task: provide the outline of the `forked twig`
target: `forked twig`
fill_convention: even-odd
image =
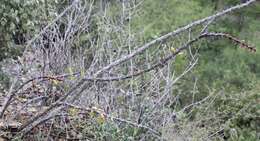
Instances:
[[[237,5],[228,9],[224,10],[213,15],[193,22],[174,31],[164,35],[142,46],[137,48],[136,50],[129,54],[118,59],[104,67],[98,71],[93,75],[93,80],[95,81],[99,80],[96,78],[102,73],[131,59],[139,54],[143,53],[146,50],[150,48],[154,45],[160,42],[164,41],[181,33],[195,26],[199,25],[208,21],[212,19],[215,19],[229,13],[233,11],[247,6],[251,4],[257,0],[250,0],[245,3]],[[62,97],[57,101],[53,103],[50,107],[41,113],[40,113],[25,123],[19,130],[20,131],[30,126],[39,120],[40,118],[45,116],[51,111],[55,108],[60,106],[60,103],[65,101],[68,96],[70,95],[80,86],[88,79],[86,78],[82,78]],[[182,48],[179,48],[177,51],[167,58],[166,57],[163,61],[165,62],[160,62],[160,65],[168,61],[179,53],[186,48],[186,46]],[[188,43],[192,43],[196,42],[202,38],[211,36],[214,34],[203,34],[196,38]],[[151,70],[154,68],[152,66],[151,68],[143,71],[136,74],[131,74],[136,76]],[[131,76],[128,76],[124,78],[126,79]],[[159,66],[158,64],[155,66]]]

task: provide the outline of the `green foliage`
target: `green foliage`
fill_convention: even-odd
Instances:
[[[200,80],[204,83],[214,86],[221,87],[225,85],[228,88],[234,87],[236,88],[233,88],[238,90],[251,88],[251,84],[255,82],[256,78],[255,74],[251,72],[251,69],[249,64],[251,60],[247,60],[247,58],[250,58],[250,53],[246,52],[243,50],[234,49],[234,45],[230,45],[225,48],[224,48],[220,46],[214,46],[214,47],[223,49],[222,50],[218,55],[214,54],[214,50],[212,51],[210,50],[206,52],[204,52],[204,56],[202,56],[201,60],[200,60],[203,65],[199,66],[200,67],[196,70]]]
[[[90,138],[96,140],[117,140],[122,141],[135,140],[139,140],[141,136],[142,138],[142,133],[144,133],[147,131],[146,130],[132,126],[122,123],[122,125],[115,124],[115,123],[109,120],[103,121],[105,122],[100,123],[98,117],[93,117],[89,119],[85,120],[87,121],[78,120],[80,121],[76,120],[74,121],[74,125],[79,125],[75,128],[81,129],[80,130],[82,134],[80,135],[85,138]]]
[[[226,126],[227,124],[225,135],[226,137],[233,141],[242,141],[247,140],[256,141],[258,137],[257,136],[258,126],[260,122],[259,117],[260,112],[259,109],[260,105],[259,102],[260,98],[259,91],[256,91],[260,88],[258,86],[255,90],[251,91],[244,92],[238,93],[232,93],[224,95],[221,99],[216,100],[216,105],[214,105],[215,109],[216,109],[219,116],[223,117],[223,120],[226,121]]]
[[[167,32],[172,31],[180,26],[181,26],[201,17],[203,17],[211,13],[211,8],[209,7],[203,7],[198,3],[200,2],[185,0],[181,1],[177,0],[167,0],[163,1],[145,0],[141,11],[140,12],[141,16],[133,18],[133,23],[131,23],[132,27],[137,31],[143,31],[144,33],[144,39],[155,38],[159,36],[161,34]]]
[[[180,128],[181,132],[188,132],[188,135],[197,140],[201,140],[201,138],[205,138],[211,135],[210,140],[215,140],[220,141],[224,140],[233,141],[244,141],[248,140],[252,141],[256,141],[259,139],[257,131],[260,131],[258,126],[260,123],[259,116],[260,112],[259,109],[260,105],[259,103],[260,97],[258,83],[254,84],[256,86],[254,90],[241,92],[223,92],[219,93],[214,90],[211,92],[211,96],[208,102],[206,101],[203,102],[186,111],[177,114],[178,122],[177,126]],[[218,132],[220,134],[214,134]]]
[[[9,78],[1,69],[0,72],[0,80],[1,84],[0,87],[2,87],[7,88],[9,85]]]
[[[23,31],[30,29],[33,29],[33,22],[27,19],[29,19],[33,17],[33,11],[35,4],[35,3],[31,1],[16,0],[14,1],[4,0],[2,1],[1,2],[1,8],[0,12],[1,18],[1,30],[4,31],[12,33]]]
[[[227,116],[227,120],[232,115],[237,115],[228,122],[220,123],[224,126],[228,126],[228,129],[225,136],[231,140],[250,140],[254,141],[257,140],[256,131],[256,125],[258,124],[256,106],[258,106],[257,101],[259,94],[254,90],[260,75],[259,56],[259,51],[252,53],[240,48],[229,41],[225,40],[213,41],[206,42],[201,42],[199,63],[192,74],[187,75],[175,86],[174,95],[178,95],[179,106],[175,107],[180,109],[192,102],[191,95],[194,95],[193,86],[196,78],[198,80],[196,92],[195,101],[199,100],[208,95],[208,89],[225,90],[225,96],[216,99],[216,106],[210,108],[212,111],[210,115],[206,115],[201,118],[212,115],[219,114],[218,117]],[[144,32],[144,40],[157,37],[165,32],[169,32],[182,25],[204,16],[208,15],[217,9],[222,9],[230,5],[240,3],[240,0],[229,0],[225,1],[221,0],[215,1],[202,0],[190,1],[167,0],[163,2],[159,1],[146,0],[144,3],[144,8],[140,11],[140,16],[135,18],[132,23],[132,27],[138,31],[141,30]],[[209,27],[210,31],[222,32],[229,33],[257,47],[260,45],[259,34],[260,33],[259,20],[254,20],[259,17],[259,13],[254,8],[258,9],[259,5],[254,5],[253,8],[247,8],[234,13],[232,15],[224,17],[218,20],[217,23]],[[183,67],[187,62],[182,58],[176,58],[172,68],[177,72],[182,72]],[[245,93],[241,93],[241,91],[245,91]]]
[[[25,43],[26,39],[26,34],[31,32],[35,30],[35,25],[38,21],[34,19],[37,17],[36,7],[37,3],[36,1],[28,0],[2,0],[0,3],[0,15],[1,19],[0,26],[0,57],[0,61],[4,59],[5,58],[11,57],[19,55],[19,51],[22,47],[16,45],[21,45]]]
[[[26,41],[26,34],[30,33],[35,30],[35,24],[39,21],[35,20],[37,16],[36,8],[37,2],[38,1],[28,0],[1,0],[0,3],[0,61],[1,61],[6,58],[17,57],[15,56],[21,55],[21,50],[23,49],[23,45]],[[0,82],[6,85],[7,87],[8,83],[8,77],[3,73],[2,72],[0,67],[1,74],[0,72]]]
[[[212,105],[211,104],[198,106],[191,111],[184,111],[178,115],[183,120],[183,124],[193,124],[193,121],[201,121],[193,128],[199,128],[203,131],[211,130],[215,131],[225,126],[225,137],[231,141],[255,141],[260,138],[257,135],[257,127],[260,123],[259,118],[259,100],[259,96],[260,62],[260,53],[259,55],[260,38],[259,5],[254,5],[253,8],[249,8],[236,12],[229,16],[224,17],[220,19],[209,28],[210,31],[223,32],[230,33],[256,46],[258,50],[255,54],[242,49],[226,40],[216,41],[202,41],[199,50],[200,55],[198,64],[192,73],[187,75],[175,85],[173,94],[177,97],[177,103],[174,110],[179,110],[195,101],[200,100],[209,94],[208,89],[221,90],[225,91],[220,96],[216,96]],[[158,0],[145,0],[138,14],[129,22],[134,32],[142,31],[144,35],[140,41],[145,41],[176,29],[181,26],[208,15],[217,9],[221,9],[229,5],[237,4],[241,0],[164,0],[163,2]],[[24,43],[26,35],[32,35],[40,26],[45,24],[53,18],[55,14],[59,13],[68,5],[68,1],[55,1],[47,0],[43,1],[33,0],[0,0],[0,61],[6,58],[19,55],[21,49]],[[147,131],[124,124],[119,126],[110,121],[103,121],[104,119],[94,116],[87,121],[78,120],[76,124],[82,131],[83,136],[100,140],[140,140],[140,136]],[[107,30],[110,23],[106,23],[98,17],[93,17],[90,29],[91,34],[82,34],[75,46],[82,46],[88,44],[89,38],[98,38],[98,34],[117,34]],[[181,74],[189,61],[187,55],[182,56],[177,56],[171,70],[174,70],[175,75]],[[117,22],[118,18],[117,11],[120,10],[120,6],[114,3],[108,11],[108,16]],[[0,70],[0,81],[4,82],[8,85],[8,78]],[[180,46],[182,41],[187,41],[183,38],[178,41],[173,41],[172,46],[176,47]],[[69,68],[68,72],[72,73],[75,71]],[[132,82],[138,85],[144,82]],[[194,83],[197,79],[196,88],[194,88]],[[46,7],[40,7],[43,3]],[[194,95],[194,100],[190,97]],[[190,116],[187,112],[191,112]],[[209,119],[204,117],[212,117]]]

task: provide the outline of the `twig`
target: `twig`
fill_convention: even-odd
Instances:
[[[85,82],[83,81],[109,81],[122,80],[134,77],[150,71],[157,67],[161,66],[165,64],[166,64],[166,62],[170,60],[182,51],[188,47],[189,47],[189,45],[194,43],[198,41],[203,38],[215,36],[227,37],[228,38],[238,42],[241,40],[236,40],[236,38],[234,39],[230,37],[233,37],[227,34],[221,33],[205,33],[187,43],[182,47],[178,49],[177,50],[177,51],[167,57],[158,63],[148,69],[141,71],[132,75],[127,76],[123,77],[115,78],[98,79],[96,78],[82,79],[82,81],[79,81],[82,83],[77,83],[79,84],[77,85],[66,94],[66,95],[56,102],[51,105],[46,111],[41,114],[40,114],[33,119],[27,122],[27,124],[23,125],[21,128],[21,130],[27,126],[28,125],[35,121],[42,116],[45,115],[51,110],[57,106],[58,106],[58,103],[63,101],[64,100],[79,86]],[[251,50],[254,49],[250,47],[244,43],[243,44],[245,47]],[[182,77],[177,77],[179,78],[175,79],[174,83],[180,78]]]
[[[28,133],[35,127],[40,125],[41,124],[42,124],[47,121],[53,118],[61,116],[64,116],[64,114],[57,114],[57,112],[61,109],[60,108],[64,108],[62,107],[61,107],[58,109],[57,109],[51,113],[47,116],[35,122],[29,126],[26,127],[26,129],[25,127],[23,131],[19,132],[19,134],[17,134],[15,138],[19,137],[23,137],[24,136]]]
[[[14,87],[15,87],[17,81],[16,77],[10,88],[8,93],[7,97],[6,97],[2,107],[1,106],[0,115],[0,119],[3,118],[4,113],[8,106],[9,106],[10,102],[14,95],[12,92]]]
[[[210,36],[215,37],[225,38],[235,43],[239,44],[241,48],[244,48],[250,50],[248,51],[256,52],[256,48],[253,47],[249,45],[243,41],[229,34],[225,33],[207,33],[206,36]]]
[[[201,24],[209,20],[218,18],[233,11],[247,6],[251,4],[257,0],[249,0],[248,2],[234,6],[230,8],[217,13],[211,16],[195,21],[174,31],[164,35],[140,47],[136,50],[129,54],[115,61],[104,67],[98,71],[93,75],[94,77],[95,78],[103,72],[112,68],[127,61],[132,58],[148,49],[149,48],[153,45],[162,41],[164,41],[169,38],[177,35],[193,27]],[[60,102],[62,102],[71,94],[77,89],[77,87],[82,85],[83,84],[84,84],[85,79],[83,78],[78,81],[67,93],[56,102],[52,104],[52,106],[40,114],[34,117],[25,124],[24,124],[20,130],[20,131],[31,125],[34,121],[36,121],[43,116],[44,116],[49,113],[48,112],[54,108],[59,105]],[[181,51],[181,47],[180,49],[176,51],[176,55],[177,54]],[[193,41],[195,42],[199,39],[195,40]]]
[[[215,19],[229,13],[233,11],[247,6],[251,4],[257,0],[250,0],[245,3],[237,5],[222,11],[215,14],[199,20],[195,21],[172,32],[166,34],[158,38],[153,40],[146,44],[140,47],[137,47],[137,50],[136,50],[129,54],[115,61],[104,67],[98,71],[94,74],[94,77],[96,77],[103,72],[112,68],[130,59],[143,52],[149,48],[156,43],[164,41],[171,37],[173,37],[191,28],[192,27],[199,25],[208,21],[212,19]]]
[[[33,38],[29,41],[28,42],[25,48],[25,51],[23,52],[26,52],[27,48],[37,39],[50,27],[57,21],[68,11],[74,6],[76,2],[79,2],[76,0],[60,14],[49,24],[39,33]],[[12,92],[13,88],[14,87],[9,88],[12,90],[10,91],[9,92],[7,98],[6,98],[4,103],[0,111],[0,118],[2,118],[6,109],[9,105],[12,99],[19,90],[21,89],[27,84],[33,81],[35,79],[30,79],[32,80],[29,80],[21,85],[17,90],[13,91]]]
[[[26,52],[28,47],[36,40],[44,33],[45,33],[45,31],[49,28],[56,22],[66,13],[72,8],[73,8],[73,7],[76,3],[77,2],[79,1],[75,0],[74,0],[72,4],[69,6],[61,13],[50,23],[46,26],[36,35],[30,40],[28,42],[25,48],[25,51],[23,52]]]
[[[20,131],[24,130],[26,128],[35,122],[42,117],[47,115],[48,113],[49,112],[57,107],[59,107],[66,98],[73,93],[75,89],[76,89],[80,86],[81,86],[83,82],[79,83],[76,84],[78,85],[76,85],[67,92],[67,94],[66,94],[58,100],[50,105],[49,108],[48,108],[42,112],[38,114],[34,117],[32,118],[20,127],[19,130]]]
[[[139,128],[143,128],[146,129],[154,134],[159,138],[160,138],[161,133],[160,133],[157,131],[147,126],[140,124],[127,120],[121,118],[115,117],[105,113],[103,110],[99,109],[98,109],[95,107],[89,108],[85,108],[75,105],[68,103],[64,103],[65,105],[78,109],[84,110],[88,112],[94,111],[99,114],[105,116],[105,117],[110,119],[113,120],[114,120],[128,124]]]

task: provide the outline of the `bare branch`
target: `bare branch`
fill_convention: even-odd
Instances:
[[[166,34],[158,38],[153,40],[146,44],[140,47],[137,47],[137,50],[133,51],[132,53],[125,56],[111,63],[105,67],[98,71],[94,74],[94,77],[96,77],[101,73],[114,67],[130,59],[143,52],[154,45],[155,44],[166,40],[171,37],[173,37],[195,26],[199,25],[212,19],[215,19],[229,13],[234,11],[235,10],[245,7],[251,4],[257,0],[250,0],[245,3],[240,4],[227,9],[217,13],[211,16],[195,21],[172,32]]]

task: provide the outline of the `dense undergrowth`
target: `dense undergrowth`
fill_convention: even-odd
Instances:
[[[257,141],[260,137],[260,110],[260,63],[260,54],[259,50],[260,42],[260,9],[259,2],[253,6],[232,13],[219,19],[209,26],[208,31],[229,33],[256,47],[257,51],[253,53],[240,47],[228,40],[203,40],[193,45],[191,50],[186,50],[183,54],[176,57],[174,63],[170,64],[172,69],[171,73],[177,76],[181,74],[185,69],[193,56],[189,56],[189,52],[197,53],[198,62],[192,70],[171,87],[170,95],[175,98],[175,102],[163,104],[165,113],[171,112],[175,113],[173,120],[160,128],[161,134],[161,139],[170,140],[219,140],[242,141]],[[122,22],[116,23],[116,19],[121,15],[116,15],[120,7],[113,1],[110,6],[108,14],[115,23],[110,24],[121,24],[128,23],[121,28],[131,29],[132,33],[137,33],[134,40],[140,44],[145,43],[192,21],[212,14],[217,10],[239,2],[239,0],[220,1],[190,0],[166,0],[164,1],[144,0],[130,19]],[[53,136],[55,140],[63,136],[66,131],[71,136],[84,139],[101,140],[157,140],[159,137],[149,136],[148,128],[140,128],[130,124],[118,124],[117,119],[112,120],[108,120],[101,114],[93,112],[85,113],[78,109],[71,108],[66,110],[74,118],[69,118],[69,122],[60,120],[53,121],[52,132],[47,136],[44,127],[36,131],[43,131],[36,134],[31,134],[26,138],[33,138],[36,140],[42,140],[49,136]],[[16,9],[18,18],[6,16],[10,11],[0,11],[0,15],[5,15],[4,17],[9,23],[1,23],[0,32],[0,38],[6,37],[0,40],[1,52],[0,61],[13,56],[17,57],[19,53],[5,50],[12,50],[12,44],[25,45],[22,43],[15,43],[15,39],[10,38],[21,32],[26,36],[31,36],[42,28],[39,22],[45,20],[41,18],[32,19],[32,12],[22,9]],[[97,39],[95,45],[102,46],[99,42],[101,40],[100,33],[107,34],[107,21],[95,15],[91,29],[91,35],[83,34],[79,39],[79,44],[92,44],[86,41],[92,39]],[[144,81],[152,79],[151,75],[144,75],[143,77],[118,84],[124,89],[130,88],[139,92],[140,87],[144,88],[146,93]],[[165,45],[175,48],[181,45],[188,39],[187,36],[194,36],[188,32],[183,35],[179,35],[176,40],[170,41]],[[1,70],[0,78],[7,91],[10,79]],[[123,103],[128,103],[126,97],[119,95],[116,100],[117,106],[128,107]],[[69,123],[68,127],[54,126],[53,122]],[[56,4],[49,4],[49,10],[59,11]],[[44,8],[38,8],[37,17],[43,15]],[[117,39],[118,35],[114,34],[113,27],[108,27],[112,29],[111,38]],[[131,115],[124,111],[122,117],[131,119]],[[63,72],[76,72],[69,66]],[[55,16],[51,14],[47,16],[47,20],[53,20]],[[165,86],[167,82],[163,80],[157,86]],[[158,51],[155,47],[154,50],[149,50],[150,54],[154,54]],[[59,91],[56,80],[51,83]],[[23,27],[19,30],[14,32],[14,25],[20,25],[15,28]],[[149,113],[149,107],[145,107],[143,113]],[[1,1],[0,4],[7,6],[8,1]],[[110,59],[106,54],[102,57]],[[122,71],[128,72],[130,70],[126,69]],[[121,43],[121,39],[115,40]],[[142,60],[142,56],[136,60]],[[147,60],[154,59],[152,56]],[[163,94],[164,91],[157,90]],[[144,98],[139,101],[148,100]],[[35,32],[31,27],[36,28]],[[198,32],[196,28],[193,32]],[[3,41],[8,39],[8,43]],[[15,5],[17,3],[9,3]],[[69,78],[72,80],[77,78]],[[104,87],[108,85],[104,83]],[[72,44],[77,48],[77,45]]]

